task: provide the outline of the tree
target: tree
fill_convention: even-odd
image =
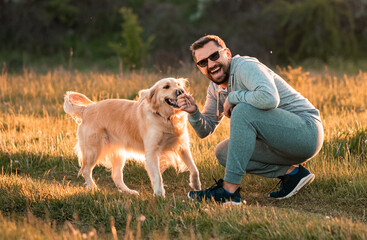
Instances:
[[[109,45],[113,50],[117,52],[121,59],[124,65],[132,69],[142,67],[148,57],[148,51],[155,36],[149,36],[145,41],[142,36],[143,30],[139,23],[137,15],[133,13],[132,9],[128,8],[121,8],[119,11],[123,18],[122,29],[121,35],[122,41],[121,43],[110,42]]]

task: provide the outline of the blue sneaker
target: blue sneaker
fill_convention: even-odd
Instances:
[[[209,188],[205,190],[197,191],[191,191],[188,193],[188,197],[193,200],[195,200],[199,202],[206,201],[214,201],[218,203],[225,204],[241,205],[242,204],[240,192],[241,188],[240,187],[232,194],[227,192],[223,187],[223,179],[219,179],[217,182],[214,178],[215,184]]]
[[[314,174],[310,173],[310,171],[302,166],[303,165],[299,165],[299,169],[297,173],[293,175],[289,175],[287,174],[283,176],[279,177],[281,179],[278,185],[280,184],[280,189],[276,192],[270,192],[269,197],[276,199],[283,199],[291,197],[308,185],[314,180],[315,176]]]

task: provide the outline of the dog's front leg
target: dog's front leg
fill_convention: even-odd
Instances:
[[[200,190],[201,188],[201,184],[199,174],[199,172],[193,160],[189,147],[188,146],[186,147],[182,147],[179,152],[181,158],[188,168],[190,172],[190,187],[194,189],[195,190]]]
[[[154,195],[159,196],[165,197],[165,190],[163,186],[163,182],[162,177],[159,166],[159,164],[158,149],[148,149],[150,148],[146,149],[146,168],[150,178],[154,192]]]

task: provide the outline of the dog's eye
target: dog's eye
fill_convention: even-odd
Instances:
[[[171,86],[167,85],[163,87],[165,89],[169,89],[170,87]]]

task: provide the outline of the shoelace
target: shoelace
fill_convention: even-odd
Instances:
[[[214,176],[212,176],[212,177],[215,182],[215,184],[214,184],[209,188],[205,191],[209,192],[215,189],[223,187],[223,181],[222,179],[222,183],[218,183],[220,182],[216,180]],[[242,190],[242,189],[240,186],[238,192],[241,192]],[[279,185],[280,181],[279,183],[276,185]]]
[[[213,178],[215,182],[215,184],[214,184],[209,188],[205,190],[196,192],[196,195],[200,197],[208,196],[206,195],[211,193],[210,192],[223,186],[221,185],[220,185],[219,181],[217,181],[213,176]]]
[[[275,189],[280,185],[280,190],[284,189],[283,188],[284,183],[287,179],[287,177],[286,176],[282,176],[278,178],[280,178],[280,181],[273,187],[273,191]]]
[[[213,180],[215,181],[215,185],[214,183],[209,189],[208,187],[207,192],[210,192],[215,189],[222,187],[223,186],[219,184],[219,180],[218,182],[213,176]]]

